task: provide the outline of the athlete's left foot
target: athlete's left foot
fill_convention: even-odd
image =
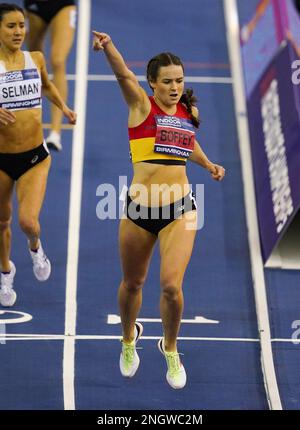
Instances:
[[[167,369],[166,377],[167,381],[171,387],[175,389],[179,389],[183,388],[186,384],[187,379],[185,369],[180,359],[178,351],[173,352],[169,352],[165,351],[164,342],[164,338],[161,338],[158,343],[158,348],[165,357],[167,365],[168,371]]]
[[[51,264],[44,251],[42,247],[41,241],[40,240],[38,250],[29,250],[33,263],[33,271],[36,278],[40,281],[46,281],[49,277],[51,273]]]

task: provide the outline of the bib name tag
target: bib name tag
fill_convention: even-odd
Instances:
[[[154,147],[154,152],[170,155],[182,158],[188,158],[191,153],[193,152],[194,148],[195,135],[194,128],[190,120],[173,116],[157,115],[155,118],[157,128]]]
[[[25,69],[27,70],[15,71],[11,71],[0,74],[0,107],[13,110],[23,109],[37,107],[41,107],[41,83],[39,74],[36,69]]]

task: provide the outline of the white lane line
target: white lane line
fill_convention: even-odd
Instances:
[[[182,318],[181,323],[195,324],[219,324],[219,320],[214,320],[208,319],[202,316],[195,316],[194,319],[183,319]],[[113,325],[115,324],[119,324],[121,323],[121,319],[119,315],[115,314],[108,314],[107,319],[107,324]],[[159,318],[137,318],[137,321],[141,322],[150,323],[160,323],[163,321]]]
[[[72,151],[71,182],[69,216],[68,246],[66,285],[65,334],[70,336],[66,336],[64,340],[63,370],[64,408],[68,410],[75,410],[74,377],[75,344],[77,305],[77,283],[78,261],[80,226],[82,185],[84,150],[86,113],[87,81],[89,51],[90,27],[90,0],[79,0],[79,13],[76,60],[75,110],[77,113],[77,124],[74,129]]]
[[[232,84],[232,78],[230,77],[222,77],[200,76],[185,76],[184,81],[187,83],[205,83],[226,84]],[[117,81],[116,77],[113,75],[89,75],[88,77],[89,81]],[[136,75],[138,80],[141,82],[146,82],[147,80],[145,76],[143,75]]]
[[[66,340],[66,338],[71,336],[59,335],[26,335],[8,334],[4,335],[0,334],[0,340],[48,340],[46,341],[55,340]],[[249,338],[233,338],[211,337],[200,337],[182,336],[177,338],[178,340],[187,341],[209,341],[232,342],[259,342],[259,339]],[[119,335],[76,335],[72,337],[77,340],[120,340],[122,337]],[[159,340],[162,336],[142,336],[141,339],[146,340]]]
[[[50,334],[19,334],[15,333],[11,334],[7,333],[0,333],[0,341],[3,340],[60,340],[64,341],[67,339],[72,338],[75,340],[120,340],[122,337],[119,335],[78,335],[70,336],[66,335]],[[217,341],[240,342],[260,342],[260,338],[250,338],[218,337],[200,337],[182,336],[177,338],[178,340],[205,341]],[[270,340],[273,343],[287,343],[300,344],[300,339],[282,338],[275,338]],[[141,339],[148,340],[157,340],[161,338],[161,336],[142,336]]]
[[[254,289],[259,332],[261,341],[261,362],[264,379],[265,387],[270,409],[281,410],[282,406],[276,376],[272,351],[271,338],[267,299],[263,265],[260,247],[259,233],[256,212],[256,204],[249,133],[247,119],[246,103],[245,99],[242,67],[240,49],[239,28],[237,6],[236,0],[223,0],[225,18],[227,34],[227,42],[232,70],[235,110],[238,133],[244,191],[244,199],[246,211],[246,216],[253,283]]]
[[[272,341],[270,342],[274,343],[279,342],[284,343],[288,343],[299,344],[300,343],[300,339],[284,338],[275,338],[270,340]]]
[[[224,77],[202,76],[185,76],[184,80],[187,83],[192,83],[215,84],[227,84],[232,85],[233,81],[231,77]],[[88,81],[108,81],[108,82],[112,81],[117,82],[115,75],[111,74],[88,74],[87,77]],[[147,82],[145,75],[136,75],[138,80],[141,82]],[[70,81],[76,80],[76,74],[67,74],[67,79]],[[53,77],[49,74],[50,78]]]

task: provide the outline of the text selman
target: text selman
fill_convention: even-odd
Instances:
[[[37,83],[30,83],[26,84],[6,87],[2,88],[2,97],[5,99],[12,97],[26,96],[29,95],[36,94],[39,92],[39,88]]]

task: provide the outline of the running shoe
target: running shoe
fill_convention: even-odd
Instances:
[[[16,273],[16,268],[13,262],[11,260],[10,262],[11,269],[10,273],[6,274],[5,273],[1,273],[0,282],[0,304],[5,307],[10,307],[14,305],[16,301],[17,295],[13,288],[13,285],[14,277]]]
[[[185,369],[180,359],[178,352],[169,352],[165,351],[164,346],[164,338],[161,338],[158,343],[158,348],[161,353],[165,356],[166,361],[168,370],[166,376],[167,381],[171,387],[175,389],[179,389],[183,388],[186,384],[187,379]]]
[[[46,281],[49,277],[51,273],[51,264],[44,251],[42,247],[41,240],[37,251],[32,251],[30,248],[29,250],[33,263],[33,271],[36,278],[40,281]]]
[[[120,355],[120,369],[121,373],[124,377],[128,377],[130,378],[134,376],[139,366],[140,360],[138,355],[136,351],[136,344],[138,340],[141,336],[143,331],[143,327],[141,323],[135,321],[135,339],[130,343],[126,343],[122,340],[122,351]]]
[[[51,131],[49,135],[46,139],[46,143],[49,149],[50,150],[61,151],[62,149],[61,138],[60,134],[54,131]]]

